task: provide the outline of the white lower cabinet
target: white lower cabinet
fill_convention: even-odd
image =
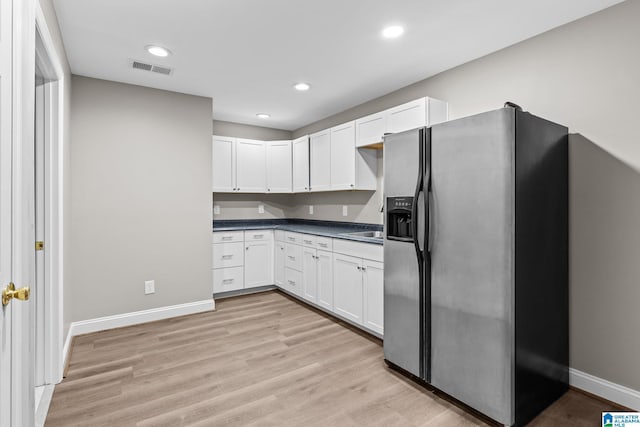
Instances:
[[[249,288],[273,284],[273,270],[274,266],[272,254],[273,250],[273,241],[255,241],[251,242],[245,242],[244,288]]]
[[[364,326],[380,334],[383,334],[384,302],[384,276],[383,263],[369,260],[363,260],[362,266],[363,280],[363,288]]]
[[[303,297],[307,300],[314,303],[316,302],[317,292],[317,272],[316,249],[307,247],[303,247],[302,254],[302,281]]]
[[[334,253],[333,258],[334,282],[334,312],[356,323],[363,325],[363,289],[362,266],[362,259],[352,256]]]
[[[334,310],[333,297],[333,261],[331,252],[322,250],[317,250],[316,259],[316,278],[317,300],[318,305],[328,310],[332,311]]]
[[[302,272],[287,267],[285,270],[285,284],[284,289],[285,289],[294,294],[301,297],[303,293],[302,288]]]
[[[274,249],[274,283],[278,286],[283,287],[285,280],[285,244],[280,241],[276,241]]]
[[[230,268],[225,268],[213,269],[213,293],[219,293],[243,289],[243,267],[232,267]]]

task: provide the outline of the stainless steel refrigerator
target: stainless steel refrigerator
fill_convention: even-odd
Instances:
[[[568,389],[568,135],[567,128],[509,106],[501,109],[384,137],[385,238],[384,243],[384,355],[388,364],[417,378],[504,425],[524,425]]]

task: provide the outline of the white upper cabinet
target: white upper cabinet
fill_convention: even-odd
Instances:
[[[266,193],[266,143],[262,141],[243,139],[238,138],[236,150],[236,191],[244,193]]]
[[[292,156],[291,141],[270,141],[266,143],[266,156],[267,162],[266,166],[267,182],[267,193],[290,193],[292,190]]]
[[[426,98],[422,98],[388,109],[387,130],[388,133],[395,133],[427,125],[426,102]]]
[[[424,126],[430,126],[448,119],[448,103],[428,97],[426,98],[420,98],[392,108],[356,120],[356,146],[361,147],[374,145],[381,142],[384,135],[390,133],[395,133]]]
[[[327,191],[331,189],[331,137],[330,128],[326,130],[312,134],[309,141],[310,149],[310,191]]]
[[[212,149],[212,159],[213,173],[212,178],[213,192],[231,192],[236,191],[236,138],[223,137],[219,136],[213,136]]]
[[[386,110],[382,112],[376,113],[359,119],[355,121],[356,125],[356,146],[366,146],[382,142],[382,137],[387,131],[387,119],[388,115]]]
[[[293,192],[296,193],[309,191],[309,137],[306,135],[292,141],[293,163],[292,167],[293,169]]]
[[[331,189],[336,190],[342,190],[355,189],[356,183],[356,179],[355,160],[356,156],[355,141],[355,122],[352,121],[339,126],[333,127],[330,131],[330,173]]]

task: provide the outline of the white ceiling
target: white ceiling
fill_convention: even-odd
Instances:
[[[269,0],[54,0],[72,73],[76,74],[213,98],[213,119],[292,130],[382,95],[617,3],[622,0]],[[175,68],[171,77],[129,68],[130,58]],[[402,24],[406,31],[402,37],[390,40],[381,38],[381,28],[391,24]],[[167,58],[157,58],[143,50],[147,44],[161,44],[174,53]],[[308,92],[296,92],[292,86],[301,80],[313,86]],[[256,118],[258,112],[271,113],[271,119]]]

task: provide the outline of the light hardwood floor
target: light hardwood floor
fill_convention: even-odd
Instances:
[[[482,420],[387,368],[384,362],[380,341],[353,329],[278,292],[265,293],[217,301],[217,311],[80,336],[75,339],[67,376],[55,390],[45,426],[404,426],[466,426],[487,425]],[[575,391],[571,391],[531,423],[536,426],[600,426],[600,411],[619,409]]]

